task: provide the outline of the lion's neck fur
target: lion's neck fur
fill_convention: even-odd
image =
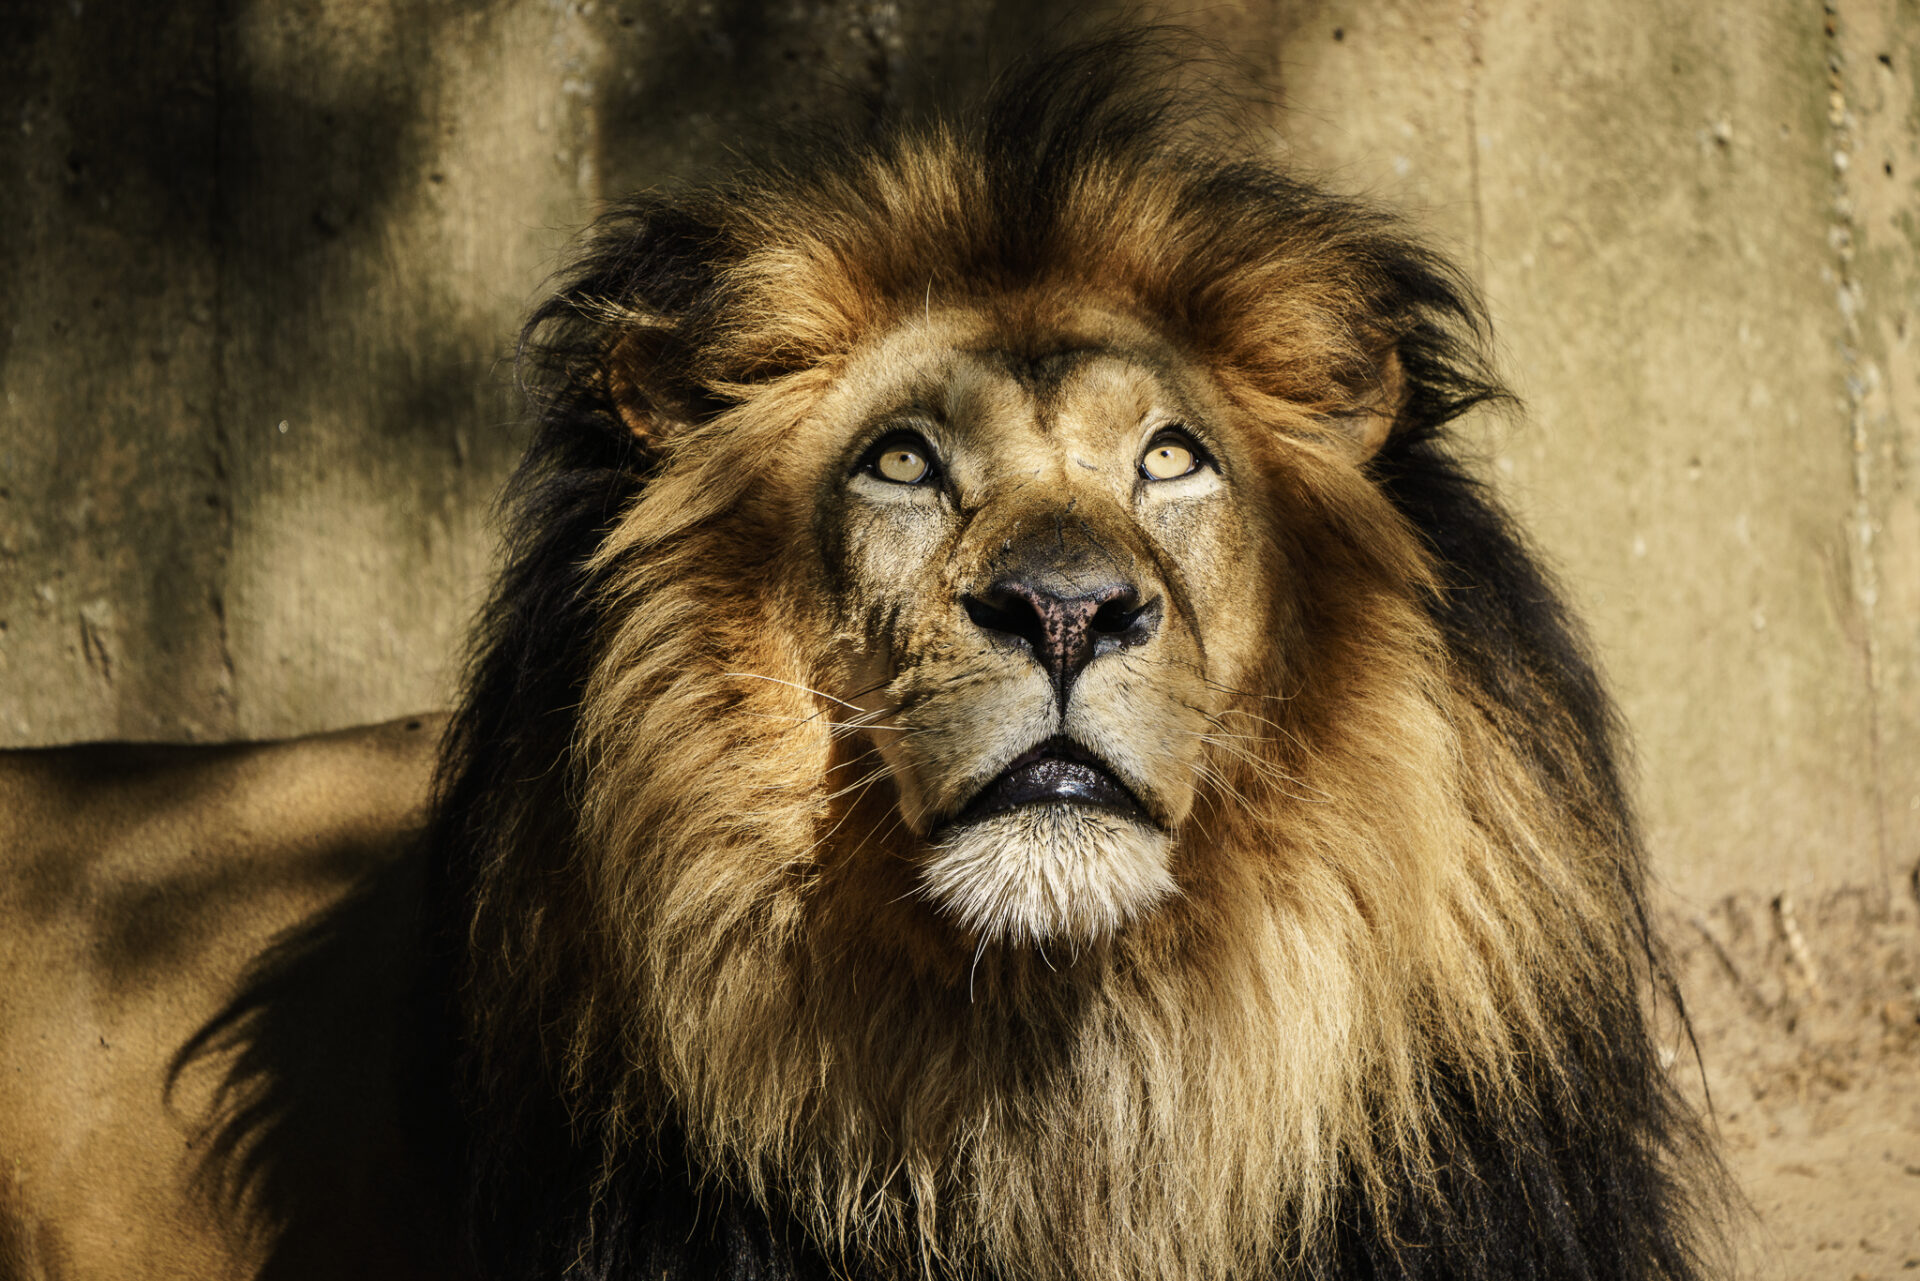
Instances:
[[[1317,687],[1243,709],[1260,747],[1219,752],[1213,792],[1183,835],[1177,901],[1080,955],[974,948],[912,899],[911,848],[888,813],[885,779],[862,773],[860,739],[836,735],[809,686],[809,655],[783,651],[753,619],[726,621],[725,584],[689,545],[658,538],[639,548],[616,537],[601,560],[621,565],[609,598],[619,619],[582,706],[584,900],[596,917],[586,970],[597,987],[573,1011],[566,1042],[574,1065],[630,1064],[613,1093],[608,1171],[662,1123],[685,1132],[699,1164],[801,1222],[836,1255],[893,1266],[1074,1281],[1237,1276],[1259,1260],[1311,1251],[1346,1188],[1386,1205],[1429,1159],[1435,1073],[1466,1081],[1484,1110],[1526,1107],[1517,1046],[1551,1043],[1550,1015],[1570,998],[1543,985],[1622,973],[1622,940],[1582,936],[1572,922],[1617,918],[1607,885],[1577,879],[1579,833],[1461,692],[1412,593],[1378,596],[1338,650],[1316,659]]]

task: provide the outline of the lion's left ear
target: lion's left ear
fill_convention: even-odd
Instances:
[[[1349,410],[1331,418],[1329,422],[1349,444],[1357,462],[1364,462],[1374,456],[1386,442],[1406,405],[1410,390],[1402,363],[1395,349],[1390,346],[1372,363],[1372,379],[1354,389],[1354,399]]]
[[[649,449],[689,419],[686,397],[671,390],[678,381],[679,341],[669,328],[637,324],[622,331],[607,349],[605,370],[608,395],[625,425],[642,447]]]

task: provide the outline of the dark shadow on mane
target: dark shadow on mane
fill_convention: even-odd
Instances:
[[[197,1138],[199,1190],[235,1223],[244,1223],[264,1248],[259,1281],[318,1281],[356,1269],[374,1275],[469,1277],[455,1224],[454,1116],[446,1087],[447,1037],[444,999],[424,986],[421,953],[424,857],[416,846],[397,859],[369,853],[363,861],[381,864],[348,898],[278,939],[250,966],[233,1000],[176,1052],[168,1076],[168,1096],[177,1099],[184,1077],[218,1071],[211,1117]]]

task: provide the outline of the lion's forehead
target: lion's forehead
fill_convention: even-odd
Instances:
[[[906,411],[1004,432],[1034,425],[1068,425],[1131,408],[1142,412],[1158,398],[1191,407],[1209,393],[1204,371],[1182,357],[1175,343],[1146,320],[1101,306],[1028,302],[1013,306],[933,310],[876,331],[846,356],[818,420],[839,424]]]

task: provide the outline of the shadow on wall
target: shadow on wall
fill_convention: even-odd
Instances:
[[[0,216],[27,232],[0,244],[0,287],[12,324],[0,326],[9,482],[0,510],[0,672],[33,673],[19,705],[0,713],[0,741],[23,745],[108,737],[172,740],[275,736],[376,719],[445,699],[444,676],[491,563],[486,512],[520,445],[507,378],[513,334],[561,249],[603,198],[716,168],[755,122],[793,120],[844,94],[910,109],[980,84],[1014,53],[1117,8],[990,0],[958,6],[673,0],[570,7],[539,2],[282,6],[258,0],[187,0],[160,20],[126,0],[32,7],[0,59],[0,106],[22,126],[0,141],[25,180],[0,195]]]
[[[1107,0],[1074,4],[986,0],[946,7],[834,1],[802,8],[759,0],[723,0],[715,5],[629,3],[616,7],[608,38],[608,59],[596,124],[605,195],[616,195],[723,165],[736,140],[774,123],[808,118],[837,95],[869,100],[877,108],[917,110],[981,86],[1020,52],[1124,10]]]

